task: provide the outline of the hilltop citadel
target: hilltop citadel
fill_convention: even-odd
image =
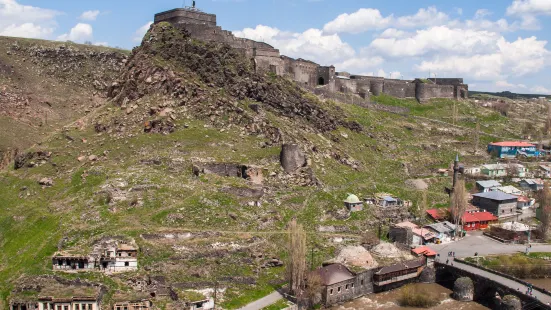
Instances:
[[[227,44],[241,51],[253,61],[257,72],[270,72],[279,76],[289,77],[304,87],[312,89],[316,88],[316,93],[333,93],[338,92],[356,94],[363,98],[368,98],[370,94],[377,96],[381,94],[387,94],[399,98],[415,98],[421,103],[433,98],[446,98],[459,99],[468,97],[468,85],[463,83],[463,78],[435,78],[423,79],[419,78],[412,80],[386,79],[383,77],[356,75],[345,72],[337,72],[333,65],[323,66],[314,62],[300,58],[294,59],[280,54],[279,50],[266,43],[243,38],[237,38],[232,33],[217,26],[216,15],[203,12],[193,7],[174,9],[156,14],[154,23],[168,22],[180,28],[187,30],[193,38],[204,41],[210,41]]]

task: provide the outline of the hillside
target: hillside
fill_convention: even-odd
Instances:
[[[283,284],[283,267],[263,268],[272,258],[285,259],[285,226],[294,217],[307,228],[309,248],[316,248],[315,263],[331,258],[342,243],[333,242],[335,237],[344,237],[347,243],[356,243],[366,231],[375,233],[378,222],[372,209],[342,217],[343,199],[351,192],[363,197],[379,192],[387,192],[414,202],[413,213],[422,193],[405,185],[405,180],[423,178],[429,185],[429,204],[440,205],[448,203],[443,190],[452,180],[433,176],[435,169],[449,166],[457,152],[464,163],[480,163],[490,158],[484,153],[484,144],[499,138],[518,138],[523,125],[493,110],[468,101],[434,100],[423,106],[413,100],[399,100],[385,96],[372,98],[380,104],[409,109],[408,113],[398,114],[320,99],[281,77],[256,74],[250,62],[239,53],[226,46],[195,41],[168,24],[157,24],[147,33],[140,47],[134,49],[123,68],[97,69],[97,75],[77,74],[78,79],[64,77],[61,73],[33,77],[59,86],[40,93],[59,96],[58,123],[42,133],[54,133],[18,159],[17,170],[12,163],[0,173],[0,299],[4,307],[12,289],[25,276],[51,275],[51,255],[58,250],[86,253],[101,238],[119,236],[133,239],[140,248],[138,271],[108,277],[100,273],[56,274],[69,279],[77,278],[101,283],[109,289],[104,301],[108,303],[115,291],[148,290],[163,285],[179,288],[212,288],[215,282],[225,289],[222,301],[225,308],[237,308]],[[280,152],[283,144],[297,144],[306,157],[306,165],[285,173],[280,163]],[[31,82],[19,82],[15,71],[0,79],[0,86],[13,91],[37,92]],[[481,123],[480,149],[474,154],[474,130],[476,121]],[[68,63],[66,54],[47,57],[53,67]],[[90,97],[97,98],[97,104],[77,104]],[[92,79],[102,82],[100,89],[94,89]],[[455,123],[451,116],[454,105],[458,111]],[[37,99],[32,103],[37,107],[46,99]],[[29,131],[31,121],[19,127]],[[122,63],[125,56],[112,51]],[[75,101],[78,109],[66,109]],[[5,52],[0,51],[0,61],[5,61]],[[44,46],[59,43],[41,42]]]
[[[0,164],[12,158],[16,149],[25,149],[42,140],[48,135],[105,103],[105,90],[119,74],[129,52],[109,48],[39,40],[4,37],[0,37],[0,129],[3,133],[0,139]]]

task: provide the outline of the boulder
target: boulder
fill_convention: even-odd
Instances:
[[[456,280],[454,284],[453,294],[453,298],[459,301],[472,301],[474,297],[474,285],[472,280],[468,277],[461,277]]]
[[[506,295],[502,298],[501,303],[499,309],[508,310],[522,310],[522,304],[521,300],[517,297],[513,295]]]
[[[285,172],[289,173],[293,173],[300,168],[305,166],[307,162],[306,161],[306,157],[297,144],[283,144],[280,155],[280,162]]]
[[[43,186],[45,186],[50,187],[48,186],[53,186],[53,180],[51,178],[43,177],[45,178],[40,179],[38,183]]]

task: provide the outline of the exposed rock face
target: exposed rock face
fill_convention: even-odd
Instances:
[[[522,303],[519,298],[513,295],[505,295],[501,301],[501,305],[500,305],[499,309],[506,310],[522,310]]]
[[[38,183],[43,186],[48,187],[53,186],[53,180],[50,178],[44,178],[40,179]]]
[[[292,173],[296,172],[300,168],[306,166],[306,157],[297,144],[283,144],[282,149],[280,155],[280,162],[284,170],[288,173]]]
[[[425,283],[435,283],[436,277],[436,272],[434,268],[435,267],[427,267],[425,268],[424,268],[420,275],[419,280],[420,282]]]
[[[193,166],[193,172],[197,177],[201,174],[215,174],[220,176],[229,177],[236,177],[245,178],[246,174],[245,172],[247,168],[245,165],[234,163],[195,163]]]
[[[14,169],[19,169],[25,167],[33,167],[38,164],[43,163],[49,160],[52,154],[49,152],[38,151],[36,152],[29,152],[15,156],[14,163]]]
[[[466,277],[462,277],[457,279],[454,284],[453,294],[453,298],[459,301],[472,301],[474,297],[474,286],[473,282],[470,278]]]

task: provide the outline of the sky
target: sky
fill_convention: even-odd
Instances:
[[[510,91],[524,93],[551,94],[551,77],[548,71],[551,64],[551,0],[496,0],[488,1],[396,0],[196,0],[197,7],[205,12],[216,14],[218,25],[236,35],[268,43],[279,49],[282,55],[312,60],[322,65],[334,65],[337,71],[406,79],[433,77],[463,77],[471,90],[490,91]],[[155,13],[191,4],[192,0],[0,0],[0,35],[80,42],[130,49],[138,45],[151,23]]]

